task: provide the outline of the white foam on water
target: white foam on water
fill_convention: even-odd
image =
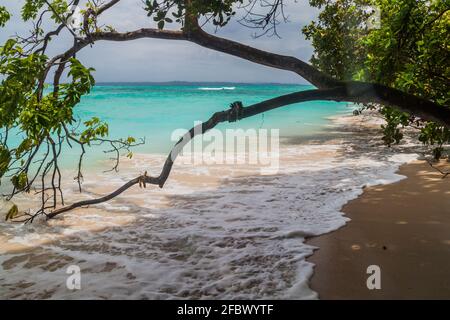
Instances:
[[[234,90],[237,88],[235,87],[202,87],[197,89],[200,89],[198,90],[207,91],[217,91],[230,90]]]
[[[313,271],[313,265],[305,260],[315,248],[304,243],[306,237],[324,234],[342,227],[348,220],[340,210],[349,201],[359,196],[365,186],[398,181],[405,177],[396,174],[399,165],[416,159],[418,155],[409,153],[395,153],[380,147],[360,147],[367,144],[369,137],[357,145],[344,141],[312,145],[285,146],[280,151],[283,158],[279,174],[271,176],[260,176],[255,169],[226,166],[205,170],[200,166],[176,165],[165,189],[150,188],[146,190],[135,189],[109,203],[98,206],[109,215],[89,213],[82,220],[106,226],[107,230],[95,231],[83,229],[83,225],[66,225],[65,221],[77,221],[80,210],[72,212],[50,225],[37,223],[31,227],[1,224],[3,239],[10,245],[18,244],[30,247],[30,251],[15,251],[3,249],[0,256],[0,298],[128,299],[265,299],[316,299],[318,295],[307,286]],[[87,186],[117,187],[145,168],[154,173],[159,171],[164,156],[141,155],[136,157],[131,166],[112,179],[107,174],[86,182]],[[66,267],[74,264],[80,266],[82,290],[72,292],[66,288]],[[219,183],[197,182],[212,175],[216,177]],[[116,221],[118,214],[130,218],[125,225]],[[182,180],[182,176],[195,176],[194,181]],[[48,242],[40,243],[35,240],[47,236]]]

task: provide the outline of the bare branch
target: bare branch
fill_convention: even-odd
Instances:
[[[270,110],[300,102],[320,100],[341,101],[346,98],[357,100],[359,96],[348,97],[346,88],[338,88],[302,91],[282,96],[255,104],[244,108],[240,102],[233,103],[230,109],[213,114],[211,118],[197,127],[192,128],[174,147],[167,158],[159,177],[152,177],[144,175],[131,180],[115,191],[101,198],[81,201],[68,206],[55,210],[47,215],[48,220],[61,214],[72,210],[76,208],[103,203],[112,199],[118,196],[135,185],[143,182],[163,188],[171,173],[174,162],[183,148],[197,135],[203,134],[223,122],[233,122],[260,114]],[[197,128],[202,130],[196,130]]]
[[[221,122],[232,122],[246,118],[277,108],[296,103],[317,100],[342,101],[361,103],[373,103],[393,106],[398,109],[425,120],[434,121],[450,129],[450,108],[383,85],[352,81],[341,81],[329,76],[307,63],[295,57],[277,54],[254,48],[238,42],[218,37],[207,33],[199,26],[197,14],[190,13],[190,0],[186,0],[186,11],[183,30],[175,31],[146,28],[124,33],[98,31],[96,27],[96,18],[121,0],[113,0],[101,6],[95,1],[96,8],[87,10],[84,16],[84,35],[78,36],[72,31],[75,43],[67,51],[52,58],[47,63],[37,89],[38,100],[42,98],[44,83],[50,71],[56,67],[53,81],[55,98],[58,96],[60,79],[70,58],[75,56],[80,50],[99,41],[129,41],[146,38],[153,38],[188,41],[213,50],[231,55],[262,65],[294,72],[320,89],[297,92],[261,102],[244,108],[241,103],[234,103],[229,110],[215,113],[210,119],[202,124],[200,130],[191,129],[188,134],[175,145],[167,159],[158,177],[150,177],[146,173],[128,182],[115,191],[101,198],[77,202],[65,207],[61,187],[61,175],[58,164],[62,141],[78,143],[82,151],[79,159],[77,181],[81,192],[83,157],[85,153],[85,144],[65,128],[66,137],[57,135],[57,143],[49,136],[44,137],[47,147],[45,157],[39,161],[38,172],[28,184],[28,190],[39,175],[41,178],[41,208],[34,214],[26,213],[21,217],[27,217],[27,222],[32,222],[38,215],[45,215],[49,219],[76,208],[97,204],[111,200],[135,185],[153,184],[163,188],[170,175],[174,162],[184,146],[198,134],[202,134],[211,129]],[[259,24],[265,28],[271,24],[275,29],[278,13],[282,14],[283,0],[275,0],[276,6],[265,16],[252,15],[253,23]],[[67,25],[61,16],[62,25],[42,38],[37,36],[38,32],[29,39],[23,39],[34,45],[43,45],[36,53],[44,53],[52,35],[58,35]],[[128,147],[124,144],[116,145],[117,141],[97,139],[99,143],[110,143],[116,160],[113,170],[117,169],[121,150]],[[57,209],[57,196],[59,192],[63,207]],[[35,155],[31,151],[26,156],[32,161]],[[37,31],[41,22],[41,17],[35,26]],[[270,3],[270,0],[261,0],[262,3]],[[52,195],[46,194],[49,189]],[[51,176],[49,181],[47,175]]]

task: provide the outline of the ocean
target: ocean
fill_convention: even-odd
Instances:
[[[76,210],[49,222],[39,221],[27,226],[0,222],[0,298],[93,299],[261,299],[266,298],[315,299],[319,296],[308,287],[308,280],[313,272],[313,265],[305,260],[316,249],[304,243],[305,238],[330,232],[345,225],[348,220],[341,212],[342,206],[362,193],[365,186],[395,182],[403,178],[395,173],[400,165],[418,157],[402,149],[390,150],[383,146],[376,126],[364,126],[373,119],[352,117],[353,107],[344,103],[312,102],[281,108],[240,122],[222,124],[217,128],[278,129],[282,144],[279,151],[279,171],[262,175],[258,164],[216,164],[177,162],[164,190],[149,185],[146,189],[134,188],[112,201],[93,207]],[[173,83],[169,84],[98,84],[90,95],[85,96],[76,110],[76,116],[83,120],[96,116],[109,123],[111,137],[146,137],[146,144],[138,147],[132,159],[122,159],[119,172],[103,172],[110,164],[109,155],[103,153],[101,148],[91,152],[86,159],[84,193],[80,195],[73,179],[77,150],[66,150],[64,162],[66,201],[97,197],[113,190],[145,171],[157,176],[173,143],[171,136],[175,129],[190,129],[196,121],[204,121],[217,111],[226,110],[233,101],[240,101],[247,105],[284,94],[313,88],[300,85],[207,83]],[[80,269],[81,289],[71,290],[67,284],[69,267]],[[21,207],[35,203],[26,195],[13,200]],[[2,203],[0,210],[3,215],[10,204]]]
[[[240,101],[246,106],[285,94],[294,92],[315,89],[308,85],[276,84],[195,83],[175,82],[173,83],[98,83],[90,94],[83,97],[81,103],[74,109],[74,117],[82,122],[97,117],[109,124],[110,138],[118,139],[132,136],[138,140],[145,139],[145,144],[134,147],[133,152],[152,154],[167,154],[172,148],[176,140],[172,139],[172,134],[175,130],[192,128],[196,122],[208,120],[215,112],[228,109],[233,102]],[[350,114],[353,109],[345,103],[325,102],[309,102],[285,107],[234,123],[224,123],[217,126],[217,130],[234,129],[278,129],[282,138],[301,136],[305,138],[319,135],[327,125],[329,117],[342,114]],[[99,160],[110,158],[102,151],[109,150],[107,146],[87,149],[86,163],[89,168],[105,164]],[[68,169],[77,165],[76,161],[79,154],[79,148],[69,149],[66,144],[60,164]],[[16,146],[22,141],[23,135],[10,134],[10,138]],[[76,129],[82,131],[82,125]]]
[[[206,121],[215,112],[228,109],[231,103],[239,100],[246,106],[285,94],[294,92],[314,89],[314,86],[302,85],[261,84],[206,83],[126,84],[117,83],[110,84],[99,83],[90,95],[84,97],[76,110],[76,117],[84,120],[95,116],[109,123],[111,138],[126,138],[130,136],[137,138],[145,138],[146,144],[135,148],[136,152],[157,154],[168,153],[176,142],[171,139],[173,131],[179,129],[189,129],[193,127],[196,121]],[[328,123],[327,118],[334,115],[351,113],[351,109],[344,103],[322,102],[309,102],[298,105],[287,106],[264,114],[242,120],[237,123],[225,123],[218,126],[219,130],[240,128],[245,129],[279,129],[281,137],[292,137],[301,135],[305,137],[317,135]]]

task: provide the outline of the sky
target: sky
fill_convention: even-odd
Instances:
[[[210,50],[188,42],[156,39],[141,39],[127,42],[99,42],[90,47],[85,48],[77,56],[85,65],[96,69],[95,76],[97,82],[151,82],[174,81],[192,81],[247,82],[307,83],[303,79],[294,73],[261,66],[245,60]],[[264,36],[256,38],[252,37],[254,30],[243,27],[235,19],[225,27],[217,31],[216,35],[272,52],[297,57],[305,61],[309,60],[313,51],[311,44],[304,37],[301,32],[302,27],[308,24],[317,17],[317,10],[310,7],[307,0],[287,0],[285,11],[290,22],[279,24],[278,31],[281,38]],[[112,25],[117,31],[124,32],[146,27],[155,27],[152,19],[147,17],[142,0],[124,0],[101,16],[100,22],[106,25]],[[5,28],[0,29],[0,42],[4,43],[7,38],[15,34],[26,35],[31,26],[20,20],[20,8],[24,0],[0,0],[0,5],[6,6],[14,15]],[[61,53],[71,46],[72,42],[67,32],[50,48],[49,54]],[[206,27],[207,31],[214,32],[214,29]]]

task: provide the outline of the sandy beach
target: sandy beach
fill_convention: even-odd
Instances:
[[[449,179],[441,180],[440,175],[424,164],[405,165],[397,175],[399,166],[417,159],[417,147],[408,143],[388,149],[383,145],[379,135],[379,119],[368,114],[359,117],[345,116],[332,118],[324,134],[313,139],[286,139],[280,150],[280,171],[276,174],[262,174],[260,165],[190,165],[181,158],[175,165],[173,174],[164,189],[134,189],[109,203],[73,211],[49,222],[37,221],[29,226],[0,222],[0,298],[16,299],[290,299],[365,298],[371,294],[378,298],[402,297],[403,291],[417,283],[414,290],[425,298],[450,296],[448,279],[449,261]],[[101,195],[117,188],[144,169],[153,174],[159,171],[166,155],[136,154],[133,159],[123,160],[120,173],[87,173],[83,186],[85,191],[80,196],[76,183],[66,180],[67,201]],[[365,287],[367,265],[381,265],[383,291],[369,292]],[[67,268],[72,265],[79,266],[83,277],[83,290],[71,291],[66,288]],[[304,260],[313,254],[315,247],[320,247],[308,262]],[[28,198],[19,207],[29,206]],[[306,244],[304,239],[319,236]],[[314,263],[316,271],[310,286]],[[406,210],[404,206],[412,207],[417,211]],[[406,175],[410,178],[397,183]],[[380,187],[361,189],[382,184]]]
[[[351,220],[346,226],[334,232],[311,239],[307,243],[320,248],[308,260],[316,265],[310,286],[319,294],[320,299],[450,299],[450,178],[442,179],[442,175],[433,169],[425,162],[417,161],[401,167],[398,173],[408,178],[393,184],[366,188],[362,196],[348,203],[342,210]],[[366,283],[369,276],[366,272],[369,265],[378,265],[381,270],[381,290],[368,290]],[[449,167],[448,163],[441,163],[441,167]]]

